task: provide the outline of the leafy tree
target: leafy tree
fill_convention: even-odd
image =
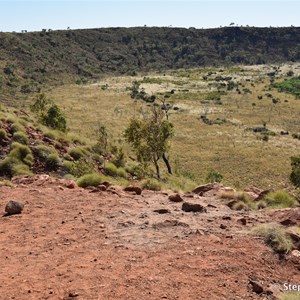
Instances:
[[[134,118],[131,119],[129,125],[125,131],[125,138],[127,142],[131,145],[134,152],[136,153],[138,161],[142,163],[146,168],[150,162],[155,166],[156,172],[157,177],[160,178],[160,170],[158,162],[169,149],[169,141],[173,135],[173,124],[164,118],[165,116],[160,107],[152,106],[152,111],[151,115],[147,118],[142,119]],[[169,167],[168,170],[170,172]]]
[[[32,111],[36,113],[41,115],[45,114],[45,113],[49,107],[49,106],[53,104],[53,101],[47,97],[44,93],[40,93],[42,94],[38,94],[36,98],[34,103],[30,106],[31,110]]]
[[[291,161],[292,171],[290,175],[290,180],[292,183],[296,188],[300,187],[300,156],[293,156],[292,158],[291,156]]]
[[[43,122],[45,125],[54,129],[57,129],[65,132],[67,129],[67,124],[66,119],[63,113],[59,107],[57,105],[53,104],[48,110],[46,115],[43,118]]]

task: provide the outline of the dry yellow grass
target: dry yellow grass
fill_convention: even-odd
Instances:
[[[214,169],[223,174],[225,184],[241,188],[251,185],[263,187],[283,188],[289,185],[288,178],[290,171],[290,156],[299,154],[300,141],[292,138],[291,133],[300,133],[299,124],[300,100],[296,100],[292,95],[278,93],[276,89],[269,90],[270,79],[266,74],[272,70],[272,66],[253,66],[251,67],[238,67],[229,69],[223,68],[223,73],[216,69],[202,69],[171,71],[165,76],[161,74],[150,74],[146,76],[160,78],[164,81],[158,89],[158,84],[148,84],[144,87],[149,91],[154,93],[157,88],[159,92],[168,91],[175,86],[176,92],[168,101],[179,107],[178,111],[170,110],[170,119],[175,125],[175,134],[170,155],[172,163],[183,172],[193,174],[196,180],[200,183],[204,181],[209,169]],[[147,104],[140,100],[132,100],[125,88],[131,86],[133,80],[141,80],[143,76],[138,77],[120,77],[108,78],[96,84],[86,85],[67,85],[53,89],[49,94],[66,113],[69,126],[72,132],[86,137],[92,138],[98,122],[106,125],[115,140],[122,139],[122,133],[132,115],[147,113]],[[216,71],[217,75],[232,76],[233,80],[239,82],[245,86],[240,86],[241,94],[234,90],[221,97],[222,105],[214,104],[212,100],[205,104],[205,92],[217,90],[214,86],[208,86],[213,80],[203,80],[202,76],[209,71]],[[260,135],[246,129],[250,127],[262,127],[265,122],[270,130],[278,133],[282,130],[290,131],[290,135],[283,136],[279,134],[270,137],[268,143],[256,138]],[[200,115],[206,113],[209,119],[224,118],[229,122],[222,125],[206,125],[200,119]],[[299,66],[281,66],[282,71],[279,75],[292,68],[299,74]],[[264,94],[271,93],[273,97],[281,99],[280,103],[273,104],[271,99]],[[251,94],[243,94],[243,88],[251,89]],[[170,82],[179,81],[187,82],[180,86]],[[108,84],[108,90],[101,90],[102,84]],[[184,89],[189,89],[190,93],[178,93]],[[264,96],[262,100],[257,100],[260,95]],[[126,144],[125,149],[129,150]]]

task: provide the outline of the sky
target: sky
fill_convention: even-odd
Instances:
[[[205,0],[184,1],[180,0],[150,1],[137,0],[133,1],[121,0],[104,1],[100,0],[75,1],[69,0],[62,1],[56,0],[51,1],[43,0],[29,1],[25,0],[13,1],[0,0],[0,31],[39,31],[43,29],[67,29],[111,27],[156,26],[161,26],[207,28],[213,28],[223,26],[228,26],[231,22],[241,26],[275,27],[280,26],[300,26],[300,0],[281,1],[277,0],[267,0],[263,1],[253,0],[239,0],[233,1],[219,0],[203,1]]]

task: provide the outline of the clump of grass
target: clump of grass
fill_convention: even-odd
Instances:
[[[85,188],[89,186],[96,186],[101,185],[99,184],[103,181],[103,177],[100,174],[96,173],[90,173],[92,174],[87,174],[80,177],[77,181],[78,186],[81,187]]]
[[[12,133],[21,132],[25,132],[25,130],[24,126],[23,126],[19,123],[14,123],[11,125],[11,129]]]
[[[156,179],[152,178],[149,178],[145,180],[142,183],[142,188],[145,189],[156,191],[160,191],[162,189],[162,185],[161,182]]]
[[[297,200],[291,195],[284,191],[279,191],[275,192],[272,192],[266,195],[267,196],[263,199],[266,201],[267,205],[273,208],[288,208],[293,207],[297,204]]]
[[[289,292],[281,294],[280,299],[281,300],[299,300],[299,292]]]
[[[58,155],[53,153],[51,155],[50,153],[46,159],[46,168],[50,169],[48,170],[53,170],[57,169],[60,165],[60,159]]]
[[[34,147],[33,151],[34,151],[37,156],[38,156],[41,161],[46,161],[48,156],[51,154],[57,154],[55,149],[52,147],[51,147],[44,145],[39,145],[35,147]]]
[[[7,138],[7,133],[5,129],[1,128],[0,131],[0,142],[5,141]]]
[[[108,176],[116,177],[120,177],[127,178],[127,174],[126,170],[122,167],[117,168],[112,162],[107,162],[106,164],[105,162],[103,169]]]
[[[197,185],[193,180],[184,176],[180,175],[176,176],[169,176],[167,179],[167,181],[166,186],[171,189],[177,192],[181,191],[185,192],[193,190]]]
[[[13,140],[22,144],[26,144],[25,145],[28,143],[28,139],[26,134],[25,133],[21,131],[16,131],[18,132],[14,132],[13,136]]]
[[[262,237],[267,245],[271,246],[274,251],[278,253],[282,253],[287,252],[291,250],[293,245],[291,238],[287,235],[283,228],[281,228],[278,224],[274,223],[275,224],[271,223],[271,224],[260,225],[253,228],[252,233],[261,237]]]
[[[72,148],[69,152],[70,155],[74,160],[78,160],[83,158],[87,156],[88,152],[85,148],[81,147],[75,147],[77,148]]]
[[[118,177],[127,178],[128,175],[126,171],[123,167],[119,167],[118,169],[117,167],[117,175]]]
[[[245,210],[245,211],[249,210],[249,206],[245,203],[241,201],[240,201],[236,203],[232,206],[233,211],[234,210],[239,210],[237,211]]]
[[[11,145],[11,150],[8,156],[14,158],[15,158],[23,162],[24,162],[24,159],[28,156],[26,155],[32,154],[30,149],[28,146],[21,144],[17,142],[13,142]]]

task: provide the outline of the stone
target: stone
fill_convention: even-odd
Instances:
[[[124,190],[125,191],[130,192],[134,192],[138,195],[141,195],[142,193],[142,189],[140,187],[134,186],[127,186],[129,187],[125,187]]]
[[[206,208],[203,206],[199,204],[196,204],[185,202],[182,205],[182,210],[186,212],[207,212]]]
[[[238,220],[241,224],[245,226],[247,223],[246,217],[245,219],[244,217]]]
[[[252,287],[253,292],[257,293],[258,294],[264,293],[263,292],[264,290],[262,285],[257,281],[253,280],[250,280],[250,284]]]
[[[98,186],[97,185],[97,189],[100,191],[106,191],[107,189],[107,187],[105,185],[101,184]]]
[[[240,201],[234,199],[229,201],[225,204],[230,208],[232,208],[235,204],[239,202]]]
[[[208,183],[210,184],[203,185],[196,188],[192,191],[192,192],[201,196],[206,192],[210,191],[211,190],[219,190],[224,187],[223,186],[223,185],[219,183]]]
[[[105,181],[100,184],[103,185],[107,188],[106,189],[112,185],[112,183],[107,181]]]
[[[228,227],[224,224],[220,224],[220,228],[222,229],[226,229]]]
[[[300,257],[300,251],[298,250],[293,250],[291,253],[292,256],[296,257]]]
[[[162,214],[170,213],[170,210],[166,209],[157,209],[153,211],[160,214]]]
[[[20,214],[23,210],[24,206],[25,205],[16,201],[10,201],[6,204],[5,211],[8,214],[6,215]]]
[[[76,184],[74,181],[69,181],[71,182],[66,183],[66,187],[70,189],[75,189],[77,185]]]
[[[296,225],[296,224],[295,220],[287,219],[280,221],[280,225],[281,224],[285,226],[289,226]]]
[[[177,194],[173,194],[168,197],[169,200],[173,202],[183,202],[183,200],[181,196],[179,195],[181,194],[175,193]]]

